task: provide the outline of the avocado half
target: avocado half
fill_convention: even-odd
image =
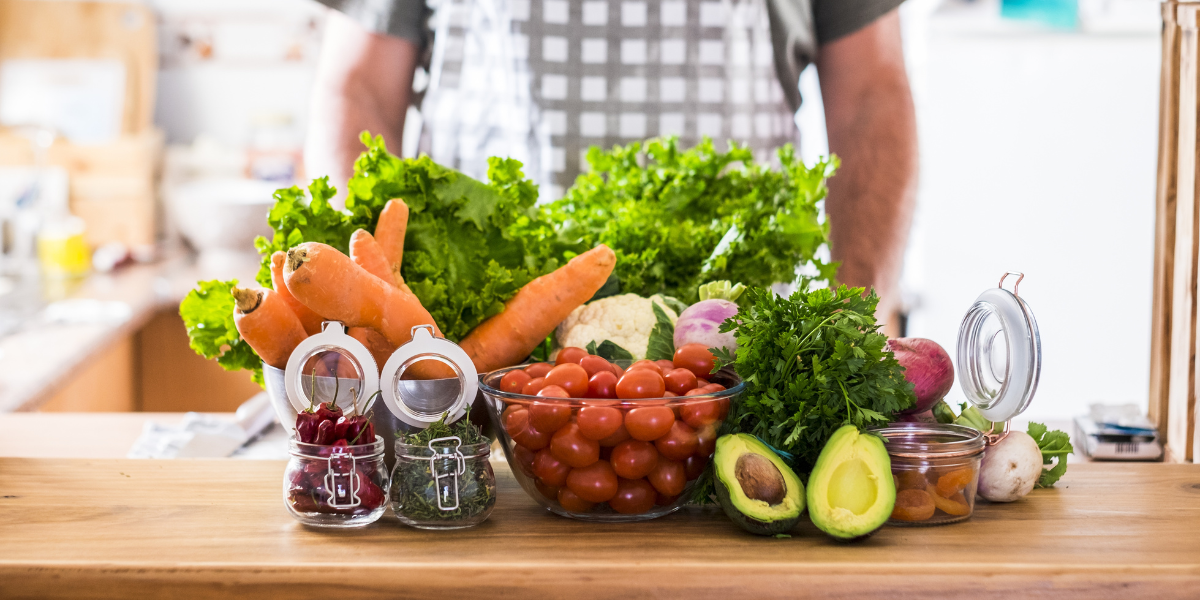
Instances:
[[[789,466],[771,449],[751,434],[734,434],[720,437],[717,441],[714,457],[715,488],[719,502],[728,517],[748,532],[760,535],[773,535],[790,531],[798,521],[805,507],[804,485]]]
[[[850,540],[870,535],[887,521],[893,510],[896,494],[890,468],[890,459],[882,440],[877,436],[861,434],[856,427],[847,424],[836,431],[823,448],[809,478],[807,496],[811,521],[821,530],[837,539]]]

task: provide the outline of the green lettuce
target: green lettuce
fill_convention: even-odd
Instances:
[[[577,253],[603,242],[613,249],[617,257],[616,273],[624,293],[671,295],[689,303],[696,301],[700,283],[725,279],[761,287],[797,280],[796,267],[811,263],[816,274],[799,277],[800,281],[832,279],[836,266],[816,258],[817,249],[828,241],[828,222],[820,220],[818,204],[827,194],[826,179],[834,174],[838,161],[833,157],[808,168],[797,158],[791,145],[778,149],[781,170],[755,163],[748,147],[731,144],[726,152],[718,151],[708,137],[691,149],[681,150],[672,136],[605,150],[593,146],[587,153],[590,171],[580,176],[562,199],[544,207],[545,219],[558,224],[556,241]]]
[[[232,287],[237,284],[237,280],[225,281],[211,280],[198,282],[197,287],[186,295],[180,306],[180,313],[188,334],[191,348],[203,357],[216,360],[226,370],[246,369],[252,371],[254,380],[263,386],[261,360],[254,351],[240,336],[234,325],[234,312],[235,302],[231,292]]]

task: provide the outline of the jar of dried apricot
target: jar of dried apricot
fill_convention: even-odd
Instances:
[[[899,525],[940,525],[965,520],[973,513],[980,463],[985,445],[985,438],[981,432],[964,426],[944,424],[912,423],[894,423],[872,431],[885,439],[897,492],[895,504],[889,523]]]

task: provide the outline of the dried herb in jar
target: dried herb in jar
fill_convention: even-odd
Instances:
[[[426,523],[458,521],[466,525],[482,522],[490,512],[495,503],[496,492],[494,474],[488,461],[488,440],[478,427],[465,418],[451,424],[445,423],[446,414],[440,419],[421,432],[409,435],[398,434],[397,458],[391,490],[392,509],[402,521],[417,526]],[[455,444],[454,440],[435,442],[436,452],[430,452],[429,445],[431,441],[455,436],[462,442],[458,449],[463,455],[462,474],[458,475],[459,463],[455,456]],[[457,509],[443,510],[447,506],[452,506],[455,500],[453,493],[447,493],[447,486],[452,486],[457,483]],[[431,456],[433,465],[442,477],[440,487],[431,469]],[[443,495],[439,506],[439,493]]]

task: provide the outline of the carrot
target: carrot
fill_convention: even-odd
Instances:
[[[331,319],[340,321],[349,327],[367,327],[376,329],[397,347],[411,340],[411,329],[418,324],[435,324],[430,314],[412,293],[393,287],[369,273],[333,247],[321,243],[305,242],[289,250],[285,273],[286,285],[296,298],[313,310]]]
[[[271,290],[240,288],[235,286],[232,290],[236,305],[234,313],[235,324],[241,336],[268,365],[281,369],[286,368],[288,359],[292,352],[307,336],[299,319],[279,294]]]
[[[381,213],[375,231],[375,238],[382,249],[391,266],[397,281],[402,281],[400,274],[400,269],[402,262],[409,210],[403,200],[398,198],[388,201]]]
[[[325,319],[307,307],[294,297],[287,288],[284,280],[283,269],[286,258],[286,253],[277,250],[272,256],[271,278],[274,290],[292,310],[299,319],[307,335],[314,335],[321,332],[323,323]]]
[[[352,234],[349,245],[350,258],[363,269],[381,279],[390,285],[396,287],[396,279],[393,273],[391,265],[383,250],[372,235],[363,229],[358,229]]]
[[[615,256],[612,250],[602,244],[576,257],[555,271],[537,278],[523,287],[507,302],[503,311],[485,321],[471,331],[460,344],[472,359],[478,371],[482,373],[517,364],[524,359],[576,308],[591,298],[604,284],[615,266]]]

